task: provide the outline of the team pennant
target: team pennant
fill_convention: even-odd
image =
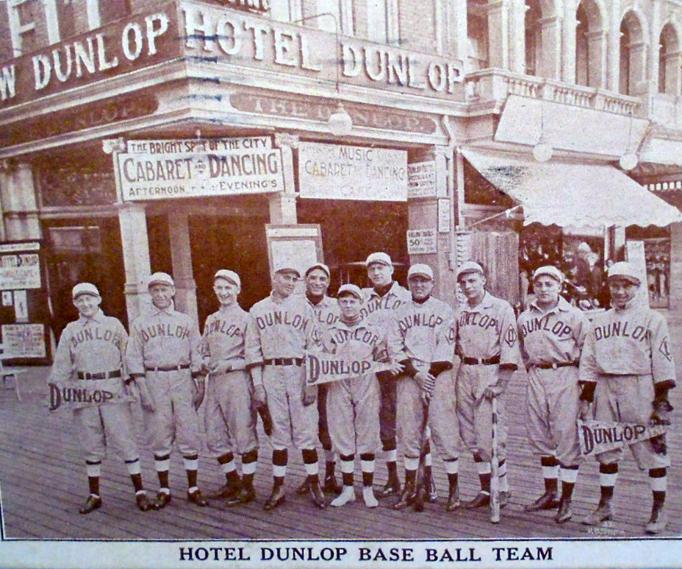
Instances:
[[[49,382],[49,410],[53,411],[59,408],[65,408],[76,409],[89,406],[96,406],[106,404],[117,404],[133,402],[135,399],[127,394],[124,389],[124,385],[120,378],[112,378],[104,380],[86,380],[59,382]]]
[[[647,424],[597,421],[593,420],[584,421],[577,419],[580,446],[582,455],[586,457],[621,448],[658,436],[666,432],[668,426],[662,425],[651,426]]]
[[[306,381],[308,385],[314,385],[348,379],[371,373],[376,373],[390,369],[389,364],[376,362],[371,360],[363,359],[357,359],[322,353],[308,353],[306,357]]]

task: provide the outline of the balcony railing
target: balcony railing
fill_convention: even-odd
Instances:
[[[598,110],[625,115],[641,116],[646,110],[639,98],[623,95],[597,88],[569,84],[555,80],[513,73],[505,70],[497,69],[486,69],[468,74],[465,78],[466,102],[474,102],[490,100],[504,100],[510,95],[515,95],[546,100],[567,105]]]

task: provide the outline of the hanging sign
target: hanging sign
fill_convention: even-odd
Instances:
[[[407,246],[409,255],[427,254],[436,253],[437,251],[437,234],[435,229],[416,229],[416,230],[407,230]]]

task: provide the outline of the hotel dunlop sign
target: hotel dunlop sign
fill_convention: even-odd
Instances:
[[[462,99],[461,64],[436,55],[414,52],[315,29],[274,21],[262,13],[269,7],[265,0],[236,0],[220,6],[187,0],[167,4],[158,10],[138,14],[23,56],[0,64],[0,111],[29,101],[184,57],[188,65],[215,63],[209,70],[218,80],[228,66],[250,67],[260,72],[284,73],[310,79],[317,83],[322,80],[404,93],[451,99]]]

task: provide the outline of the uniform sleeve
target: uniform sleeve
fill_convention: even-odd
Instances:
[[[193,375],[198,374],[201,370],[204,360],[200,350],[201,338],[197,324],[192,320],[189,325],[190,337],[189,336],[190,346],[190,353],[191,371]]]
[[[61,382],[68,381],[72,376],[74,370],[71,351],[71,342],[72,334],[71,329],[68,325],[63,331],[61,336],[54,356],[53,364],[48,381],[55,382]]]
[[[654,313],[656,317],[652,323],[650,340],[651,344],[651,352],[652,372],[654,383],[658,383],[666,381],[675,380],[675,367],[671,349],[671,345],[668,327],[664,317],[657,313]]]
[[[500,319],[500,367],[510,369],[518,369],[522,362],[519,345],[516,319],[511,305],[505,303]]]
[[[122,368],[124,377],[127,377],[128,373],[127,374],[126,357],[125,357],[128,341],[129,341],[128,334],[123,325],[117,318],[116,320],[116,333],[120,339],[119,350],[121,361],[121,368]]]
[[[455,352],[455,340],[454,315],[451,311],[446,318],[437,335],[436,340],[436,344],[431,365],[429,371],[432,375],[437,376],[441,373],[453,367]]]
[[[395,317],[391,318],[387,318],[386,347],[389,359],[396,361],[402,361],[408,357],[405,351],[404,337],[400,330],[399,319],[400,311],[396,311]]]
[[[581,354],[579,366],[579,380],[582,382],[595,382],[599,373],[599,370],[596,359],[595,346],[595,340],[593,328],[590,326],[586,335]]]
[[[210,360],[211,353],[210,352],[210,348],[208,340],[208,333],[210,326],[211,316],[207,317],[204,325],[204,329],[199,347],[199,350],[201,354],[206,360]]]
[[[306,333],[305,346],[305,351],[318,351],[322,349],[322,330],[317,317],[312,307],[305,301],[305,318],[311,323]]]
[[[145,374],[144,365],[144,348],[135,321],[131,327],[131,335],[127,343],[125,359],[126,363],[126,367],[129,375],[143,376]]]
[[[254,366],[263,365],[263,356],[260,332],[257,325],[255,318],[251,312],[247,324],[245,338],[245,357],[247,369]]]
[[[519,318],[517,325],[517,333],[519,341],[519,348],[522,360],[525,368],[528,369],[528,364],[530,357],[526,349],[521,327],[523,314]]]

